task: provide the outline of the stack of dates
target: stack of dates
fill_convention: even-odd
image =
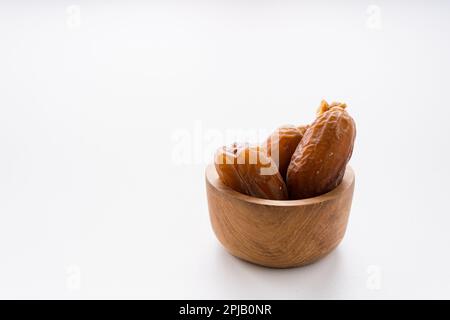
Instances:
[[[356,131],[355,122],[346,110],[346,104],[336,102],[329,104],[325,101],[322,101],[315,120],[312,124],[303,126],[283,126],[279,128],[261,145],[237,144],[220,148],[215,155],[215,166],[219,176],[223,183],[236,191],[255,197],[276,200],[293,200],[314,197],[329,192],[340,184],[343,178],[347,164],[352,154]]]

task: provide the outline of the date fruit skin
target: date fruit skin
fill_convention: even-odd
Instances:
[[[319,109],[318,116],[306,131],[293,155],[287,173],[287,185],[290,199],[303,199],[317,196],[330,191],[340,184],[344,175],[346,166],[352,154],[356,131],[355,122],[345,109],[346,104],[326,105],[322,103]]]
[[[270,136],[267,139],[263,146],[267,151],[267,155],[271,157],[275,162],[282,177],[285,179],[288,167],[290,163],[292,156],[303,136],[306,130],[304,126],[300,127],[289,125],[284,126],[280,127]]]
[[[324,100],[322,100],[316,112],[316,116],[318,117],[327,111],[334,107],[339,107],[343,109],[344,109],[348,106],[344,103],[337,102],[333,102],[329,104]]]
[[[301,126],[297,126],[297,128],[302,136],[303,137],[306,131],[309,127],[309,125],[299,125]]]
[[[286,185],[278,170],[277,166],[271,158],[267,156],[265,149],[258,146],[251,146],[247,144],[235,144],[228,147],[226,146],[218,149],[215,155],[215,166],[218,174],[223,183],[236,191],[252,196],[265,199],[278,200],[288,200],[288,194]]]

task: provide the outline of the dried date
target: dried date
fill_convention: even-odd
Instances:
[[[252,196],[260,198],[276,200],[287,200],[288,196],[286,184],[278,171],[277,167],[273,160],[267,156],[266,152],[263,148],[256,146],[234,144],[228,147],[222,147],[216,152],[215,159],[215,166],[219,176],[223,183],[236,191]]]
[[[286,180],[290,199],[302,199],[316,196],[327,192],[335,188],[342,180],[345,171],[346,165],[352,154],[354,141],[356,133],[356,129],[354,121],[351,116],[347,113],[345,104],[333,104],[329,105],[323,101],[318,111],[318,116],[305,133],[294,153],[287,171],[287,176]]]

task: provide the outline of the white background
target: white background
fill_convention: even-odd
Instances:
[[[2,1],[0,13],[0,298],[293,298],[450,298],[450,260],[449,149],[450,5],[445,1],[396,2],[388,1],[319,2],[269,1],[75,1]],[[215,238],[209,223],[204,184],[204,169],[216,148],[232,139],[252,139],[252,133],[262,130],[261,136],[280,125],[310,123],[321,99],[346,101],[359,129],[351,163],[356,173],[357,182],[347,235],[336,251],[314,265],[290,270],[273,270],[252,265],[229,256]]]

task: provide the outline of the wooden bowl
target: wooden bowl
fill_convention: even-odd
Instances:
[[[286,268],[309,264],[323,257],[332,251],[341,241],[345,233],[352,201],[355,177],[351,167],[347,166],[343,180],[340,185],[330,192],[313,198],[283,201],[262,199],[249,196],[235,191],[224,185],[219,178],[214,165],[210,164],[206,169],[206,185],[209,211],[212,227],[218,239],[231,254],[244,260],[260,265],[277,268]]]

